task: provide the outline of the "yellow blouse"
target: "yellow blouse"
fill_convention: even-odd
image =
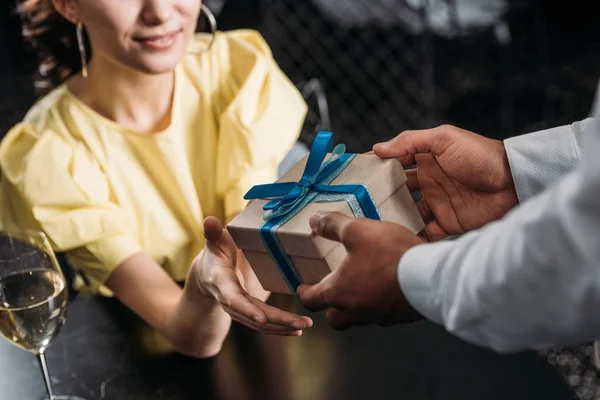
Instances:
[[[10,131],[0,145],[0,225],[5,229],[25,228],[45,231],[56,251],[65,251],[69,261],[81,274],[85,282],[81,290],[110,294],[103,284],[114,269],[139,250],[148,253],[177,281],[184,281],[191,262],[204,245],[202,225],[205,216],[214,215],[221,219],[239,212],[245,207],[244,194],[252,185],[275,181],[278,164],[297,139],[305,116],[307,107],[299,92],[277,66],[265,41],[256,31],[241,30],[225,33],[219,32],[211,50],[203,55],[186,55],[176,70],[171,125],[157,134],[140,134],[126,129],[96,113],[79,100],[63,85],[44,97],[32,108],[23,121]],[[200,34],[191,46],[207,40]]]

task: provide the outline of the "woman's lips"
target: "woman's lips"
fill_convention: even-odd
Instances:
[[[134,38],[135,41],[139,43],[144,47],[150,50],[166,50],[172,47],[176,41],[179,35],[180,31],[177,31],[162,35],[157,35],[142,37]]]

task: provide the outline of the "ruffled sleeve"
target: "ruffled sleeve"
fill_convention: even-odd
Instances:
[[[73,267],[82,273],[88,290],[97,291],[116,268],[129,257],[142,250],[133,233],[128,228],[128,217],[118,205],[111,200],[111,190],[106,176],[83,144],[51,131],[37,132],[32,125],[21,124],[12,129],[0,145],[0,166],[2,170],[2,179],[0,187],[0,218],[5,229],[23,228],[40,230],[46,233],[56,251],[65,252]]]
[[[280,69],[276,63],[267,44],[258,32],[247,30],[228,32],[217,39],[219,44],[214,47],[221,64],[221,78],[220,103],[224,105],[220,113],[217,156],[217,194],[223,198],[226,217],[241,212],[246,205],[243,196],[253,185],[273,182],[277,177],[278,165],[297,140],[307,112],[307,106],[299,91]]]

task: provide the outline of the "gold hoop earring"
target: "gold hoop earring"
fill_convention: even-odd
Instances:
[[[216,39],[217,25],[216,19],[214,15],[206,5],[202,4],[201,8],[201,12],[205,14],[208,20],[210,26],[211,34],[211,38],[207,47],[204,49],[199,50],[194,48],[194,49],[187,51],[187,53],[197,55],[202,54],[209,51],[212,47]]]
[[[81,59],[81,64],[82,66],[81,71],[84,78],[88,78],[87,61],[87,54],[83,37],[83,26],[79,20],[76,24],[76,31],[78,46],[79,51]]]

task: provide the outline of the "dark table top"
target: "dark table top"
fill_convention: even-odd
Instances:
[[[75,394],[89,400],[111,399],[126,400],[160,400],[207,399],[240,400],[250,399],[269,400],[329,400],[378,399],[433,400],[439,399],[476,400],[510,399],[545,400],[573,399],[573,395],[557,372],[538,355],[532,352],[513,355],[501,355],[463,343],[439,327],[427,322],[391,328],[365,327],[339,332],[329,328],[321,314],[309,314],[315,319],[315,326],[300,338],[282,338],[263,336],[235,324],[220,356],[207,360],[197,360],[179,356],[145,358],[135,355],[116,323],[97,298],[80,297],[71,304],[67,325],[47,352],[49,365],[57,394]],[[0,339],[0,400],[37,400],[44,396],[43,381],[34,356]],[[302,307],[294,300],[290,307],[298,312]]]

